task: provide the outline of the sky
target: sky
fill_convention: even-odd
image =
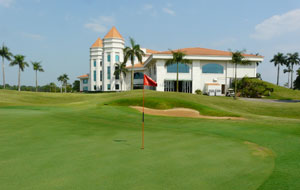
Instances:
[[[258,70],[264,80],[275,83],[277,74],[274,65],[270,61],[277,52],[289,53],[300,52],[300,0],[294,0],[206,0],[156,0],[150,1],[136,0],[10,0],[0,0],[0,43],[7,45],[12,53],[25,55],[28,63],[32,61],[41,61],[45,72],[39,74],[39,84],[44,85],[54,81],[58,85],[57,77],[64,73],[68,73],[71,84],[79,76],[89,72],[89,49],[99,36],[103,38],[112,26],[116,26],[128,45],[128,38],[132,37],[143,47],[160,51],[171,49],[175,49],[191,47],[198,47],[222,50],[247,50],[247,53],[258,53],[265,57],[264,62],[259,65]],[[5,64],[6,78],[6,84],[17,84],[18,67],[9,67],[7,60]],[[34,85],[36,80],[32,66],[21,74],[21,84],[26,85]],[[281,73],[280,78],[281,85],[287,82],[287,74]],[[2,84],[2,69],[1,71],[0,84]]]

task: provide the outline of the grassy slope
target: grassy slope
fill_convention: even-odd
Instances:
[[[0,95],[0,169],[0,189],[134,189],[244,189],[299,189],[300,149],[300,126],[299,113],[300,103],[286,104],[280,103],[274,104],[251,102],[247,102],[240,100],[235,101],[224,97],[209,97],[186,94],[146,92],[147,100],[153,100],[155,105],[159,108],[177,106],[176,101],[171,104],[163,103],[170,99],[180,101],[180,105],[187,106],[195,104],[207,114],[238,114],[250,120],[244,121],[218,121],[198,119],[146,116],[146,150],[140,151],[140,113],[127,107],[106,105],[128,100],[141,99],[141,91],[111,94],[93,94],[89,95],[77,94],[55,94],[6,91],[1,90]],[[250,146],[243,142],[249,141],[272,150],[274,154],[264,153],[262,147]],[[206,110],[215,110],[210,112]]]
[[[274,90],[275,91],[271,93],[271,96],[265,98],[272,99],[281,99],[288,100],[293,99],[300,100],[300,90],[294,90],[280,86],[278,86],[274,84],[264,81],[263,81],[269,88],[273,88]],[[259,80],[257,79],[251,79],[254,80]]]

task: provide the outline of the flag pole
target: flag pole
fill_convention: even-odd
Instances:
[[[145,87],[144,89],[145,85],[144,83],[143,86],[143,108],[142,123],[142,145],[141,149],[144,149],[144,91]]]

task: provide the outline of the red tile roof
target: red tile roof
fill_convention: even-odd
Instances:
[[[109,32],[105,35],[104,39],[111,38],[116,38],[123,39],[123,37],[122,36],[116,28],[114,25]]]
[[[88,78],[89,76],[87,73],[86,75],[82,75],[76,78]]]
[[[144,63],[136,63],[138,64],[134,64],[134,68],[142,68],[144,65]],[[131,66],[132,65],[128,66],[125,68],[129,68],[129,69],[133,67]]]
[[[210,49],[204,48],[197,47],[193,48],[186,48],[175,50],[173,51],[181,51],[187,55],[196,55],[213,56],[230,56],[233,54],[229,51],[226,51]],[[261,56],[250,54],[243,54],[243,56],[248,57],[254,57],[263,58],[263,56]],[[171,51],[165,51],[156,53],[154,54],[171,54]]]
[[[101,39],[102,38],[98,38],[95,42],[91,47],[91,48],[98,47],[103,47],[103,43]]]
[[[146,50],[147,55],[148,54],[159,53],[160,51],[153,50],[145,48]]]

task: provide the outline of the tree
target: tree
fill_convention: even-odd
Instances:
[[[284,56],[284,54],[279,52],[275,55],[274,55],[270,62],[274,62],[274,66],[276,67],[276,66],[278,67],[277,74],[277,85],[279,85],[279,77],[280,69],[280,65],[284,65],[286,62],[286,56]]]
[[[295,81],[294,82],[294,89],[296,89],[300,90],[300,67],[297,71],[297,77]]]
[[[31,62],[33,67],[33,69],[36,73],[36,93],[38,90],[38,81],[37,72],[39,71],[40,72],[44,72],[44,71],[41,65],[41,62]]]
[[[235,92],[234,90],[235,94],[234,99],[236,99],[237,93],[237,65],[246,65],[251,64],[251,62],[247,60],[245,60],[245,57],[243,55],[244,51],[234,51],[236,52],[231,52],[232,54],[232,62],[235,66]]]
[[[178,50],[176,51],[172,51],[171,49],[172,55],[173,58],[166,61],[165,64],[166,67],[170,65],[176,64],[177,68],[176,73],[177,73],[176,78],[176,92],[179,92],[179,64],[183,64],[187,65],[193,63],[189,60],[183,58],[187,55],[186,54]]]
[[[290,87],[292,90],[293,86],[293,78],[294,72],[293,68],[295,64],[296,65],[300,64],[300,60],[298,52],[294,52],[296,53],[291,54],[293,53],[288,53],[287,56],[288,56],[287,61],[289,64],[291,68],[291,85]]]
[[[63,76],[63,82],[65,86],[65,94],[67,91],[67,87],[68,83],[67,82],[69,79],[68,75],[66,74],[61,75]]]
[[[57,78],[57,79],[60,83],[61,81],[61,92],[62,94],[62,90],[64,82],[64,76],[62,75]]]
[[[25,63],[25,56],[21,55],[16,55],[15,54],[14,59],[10,64],[10,66],[14,66],[17,65],[19,66],[18,79],[18,91],[22,90],[21,89],[20,82],[21,78],[20,80],[21,76],[21,71],[23,72],[25,68],[25,67],[29,67],[29,65],[26,61]]]
[[[122,62],[124,63],[116,63],[116,66],[114,74],[115,76],[119,76],[120,77],[121,87],[121,92],[123,88],[122,89],[123,83],[123,76],[126,77],[126,72],[128,72],[128,69],[126,67],[126,62]]]
[[[75,80],[73,83],[73,86],[72,90],[78,92],[80,91],[80,81],[79,80]]]
[[[287,60],[285,63],[285,66],[288,68],[283,70],[284,73],[288,73],[288,80],[287,85],[283,85],[286,86],[288,89],[290,85],[290,75],[291,71],[290,64]]]
[[[140,46],[139,44],[135,44],[135,42],[133,38],[129,38],[130,40],[131,47],[125,47],[124,52],[124,62],[126,63],[128,59],[130,59],[132,67],[131,72],[131,90],[133,90],[134,71],[134,60],[136,56],[138,60],[141,64],[142,62],[142,56],[146,55],[145,54],[140,48]]]
[[[0,55],[2,58],[2,66],[3,82],[3,87],[5,90],[5,66],[4,61],[5,59],[9,61],[11,61],[11,57],[13,56],[12,54],[7,47],[3,44],[3,45],[0,50]]]
[[[260,73],[256,73],[256,78],[260,80],[262,80],[262,77]]]
[[[52,92],[53,90],[54,87],[54,92],[56,93],[56,84],[53,82],[52,82],[49,84],[50,88],[50,92]]]

